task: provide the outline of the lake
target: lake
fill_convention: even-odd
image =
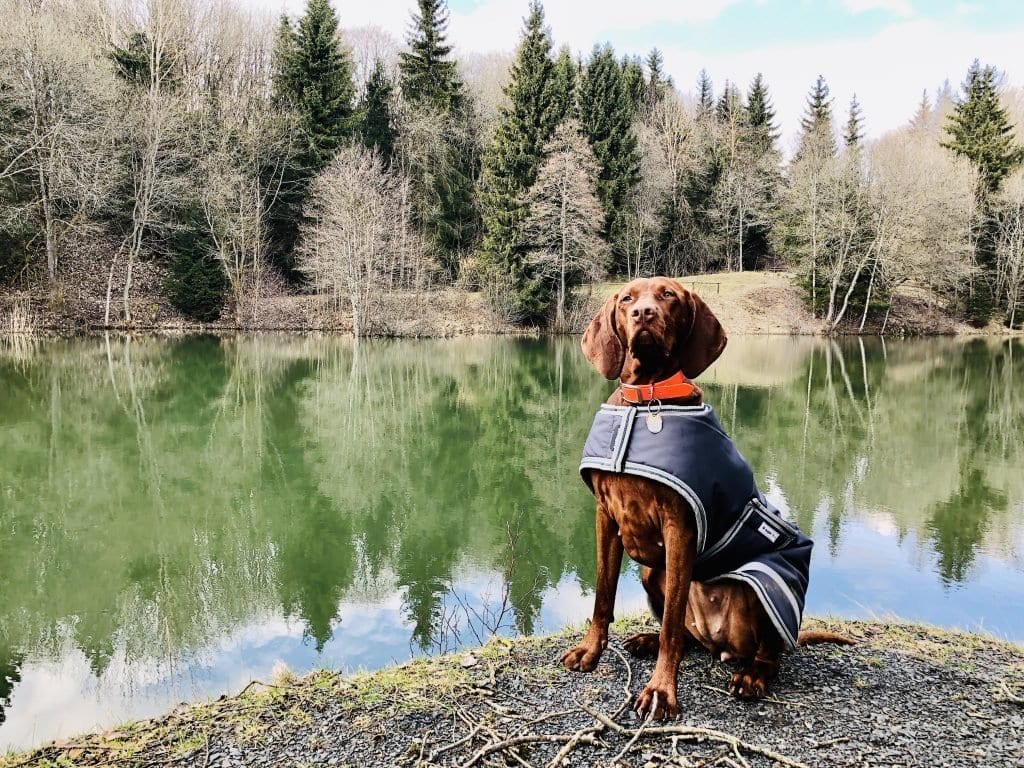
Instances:
[[[252,678],[269,681],[281,663],[299,674],[316,667],[363,670],[477,643],[491,634],[551,632],[590,616],[595,571],[593,501],[576,472],[581,448],[595,410],[612,389],[583,359],[576,339],[471,338],[440,341],[373,341],[264,335],[227,338],[102,338],[41,342],[0,340],[0,749],[17,748],[162,712],[177,703],[237,692]],[[815,540],[807,615],[906,619],[987,632],[1024,643],[1024,343],[1005,340],[913,340],[748,337],[733,339],[722,359],[700,379],[706,398],[751,464],[763,492]],[[620,584],[617,613],[642,609],[646,602],[631,564]]]

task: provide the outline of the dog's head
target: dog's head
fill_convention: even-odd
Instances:
[[[689,379],[698,376],[719,357],[726,345],[727,337],[718,320],[696,293],[686,290],[678,281],[663,277],[634,279],[608,299],[594,317],[583,336],[582,345],[585,356],[606,379],[616,379],[623,375],[624,368],[639,368],[647,374],[669,374],[680,369]],[[627,366],[627,361],[635,361],[634,365]]]

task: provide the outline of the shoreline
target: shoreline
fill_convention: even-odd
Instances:
[[[9,335],[12,329],[24,330],[31,336],[61,338],[108,333],[180,336],[198,334],[278,333],[351,335],[351,320],[341,311],[326,312],[319,296],[285,293],[263,296],[251,319],[240,323],[228,307],[220,320],[205,322],[189,321],[158,295],[141,292],[131,302],[136,323],[103,325],[103,302],[87,290],[73,296],[69,290],[59,307],[51,307],[44,298],[26,293],[0,293],[0,336]],[[860,332],[859,323],[849,323],[829,334],[823,321],[811,316],[803,301],[793,274],[784,272],[733,272],[696,275],[679,278],[683,285],[696,292],[705,300],[730,335],[778,335],[835,338],[846,336],[879,336],[883,326],[876,317]],[[501,319],[490,309],[482,293],[456,288],[387,294],[370,336],[386,338],[443,338],[473,336],[525,336],[556,335],[540,327],[519,327]],[[1024,331],[1007,329],[996,322],[978,330],[940,312],[930,302],[916,295],[899,296],[885,321],[885,338],[916,337],[1021,337]],[[603,300],[619,283],[592,284],[582,307],[576,311],[571,332],[581,333]]]
[[[781,672],[765,699],[747,703],[724,691],[733,667],[713,660],[703,649],[688,649],[679,671],[680,717],[647,725],[637,720],[628,706],[649,677],[653,661],[632,659],[620,649],[625,636],[651,627],[650,619],[631,617],[613,624],[610,646],[593,674],[571,673],[558,664],[558,655],[583,633],[579,627],[544,637],[495,638],[482,647],[354,675],[319,670],[299,679],[284,671],[271,681],[253,681],[235,696],[181,706],[159,717],[58,741],[30,751],[0,757],[0,768],[115,765],[166,768],[173,766],[339,765],[482,766],[487,764],[668,766],[704,763],[747,766],[880,765],[1016,766],[1024,762],[1024,646],[983,635],[914,624],[808,618],[804,628],[843,632],[858,642],[850,647],[823,645],[801,648],[784,657]]]

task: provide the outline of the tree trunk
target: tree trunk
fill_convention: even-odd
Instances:
[[[112,286],[115,268],[118,258],[118,254],[116,251],[112,258],[110,268],[108,272],[108,276],[104,312],[104,326],[107,328],[111,327],[110,321],[110,317],[112,298]]]
[[[874,261],[866,297],[864,310],[862,314],[862,318],[859,327],[859,333],[863,333],[870,305],[870,302],[873,291],[873,287],[877,271],[878,261],[877,257]]]

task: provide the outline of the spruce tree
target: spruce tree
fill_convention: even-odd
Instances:
[[[177,213],[178,225],[169,239],[171,254],[169,270],[165,285],[172,305],[187,316],[203,322],[208,322],[218,319],[223,306],[228,286],[223,266],[216,256],[216,249],[199,200],[192,200],[183,205]]]
[[[720,123],[730,123],[737,119],[741,122],[745,121],[745,114],[741,114],[743,108],[741,96],[738,88],[727,80],[722,93],[716,106],[716,117]]]
[[[401,89],[404,100],[416,105],[426,104],[443,113],[456,114],[463,112],[466,102],[465,89],[458,72],[457,62],[451,58],[451,46],[447,44],[446,37],[449,14],[445,0],[418,0],[418,13],[414,13],[412,27],[408,37],[409,51],[399,54],[399,65]]]
[[[955,101],[954,111],[949,116],[946,128],[949,139],[941,145],[970,160],[979,173],[975,193],[978,217],[975,227],[975,260],[980,270],[971,288],[966,309],[969,321],[976,326],[984,326],[991,317],[995,302],[994,289],[996,266],[996,227],[993,212],[993,199],[1007,176],[1024,161],[1024,148],[1016,144],[1013,137],[1013,128],[999,99],[996,68],[982,65],[975,59],[968,71],[963,97]]]
[[[366,85],[365,93],[359,108],[359,136],[366,147],[377,151],[385,164],[389,163],[394,152],[395,136],[395,128],[391,110],[392,84],[387,75],[381,60],[377,59]]]
[[[743,243],[743,268],[765,266],[773,261],[773,226],[779,206],[779,196],[782,184],[782,176],[780,166],[781,157],[776,147],[780,133],[775,123],[775,114],[762,73],[757,73],[749,88],[744,109],[746,123],[745,140],[748,146],[745,151],[754,183],[749,186],[755,191],[753,204],[760,210],[773,213],[762,216],[747,228]]]
[[[418,11],[414,15],[408,39],[409,50],[399,55],[400,86],[403,98],[429,122],[433,120],[441,125],[436,147],[430,148],[424,161],[414,173],[415,209],[418,220],[429,236],[438,260],[449,279],[454,279],[459,271],[461,254],[475,239],[478,225],[474,184],[478,169],[479,152],[472,124],[471,104],[446,40],[446,33],[449,17],[445,0],[418,0]]]
[[[863,122],[863,117],[859,103],[855,93],[851,99],[846,126],[844,134],[844,142],[847,148],[856,150],[860,148],[864,137]]]
[[[752,82],[748,93],[746,102],[747,122],[751,129],[753,141],[760,152],[774,151],[775,143],[781,135],[778,128],[774,122],[776,115],[769,97],[767,86],[764,82],[762,74],[758,73]]]
[[[698,117],[705,117],[712,114],[714,107],[714,96],[712,80],[706,70],[701,69],[698,78]]]
[[[1005,108],[1001,105],[997,88],[997,70],[991,66],[982,67],[977,59],[973,61],[963,87],[963,98],[956,100],[953,114],[949,118],[946,127],[949,138],[943,146],[969,159],[979,172],[979,201],[997,192],[1003,181],[1024,159],[1024,149],[1015,143],[1013,133]]]
[[[296,150],[284,169],[280,193],[275,206],[267,215],[271,258],[290,276],[297,279],[293,251],[302,217],[302,210],[312,178],[327,166],[343,142],[352,136],[356,127],[353,108],[354,92],[351,62],[340,41],[337,16],[327,0],[308,0],[304,13],[295,26],[283,15],[275,35],[272,78],[273,100],[278,107],[296,114],[298,129]]]
[[[925,132],[929,131],[932,127],[934,114],[927,89],[922,91],[921,100],[916,111],[910,122],[911,127],[916,131]]]
[[[308,0],[305,11],[294,31],[292,46],[284,49],[284,60],[279,63],[282,71],[277,81],[284,90],[280,95],[298,110],[305,142],[304,153],[305,167],[314,174],[326,167],[342,143],[353,134],[353,109],[354,91],[352,65],[346,50],[342,47],[338,31],[338,19],[328,0]]]
[[[621,78],[623,95],[628,101],[633,114],[637,113],[646,100],[646,80],[642,63],[638,57],[625,57],[621,63]]]
[[[614,247],[620,239],[628,194],[639,181],[640,160],[636,138],[631,128],[635,112],[634,103],[627,89],[629,83],[609,44],[593,50],[580,85],[579,109],[582,126],[601,168],[598,187],[606,217],[604,234]],[[622,265],[614,264],[612,269],[618,269]]]
[[[646,61],[647,71],[646,96],[647,102],[646,106],[649,111],[662,100],[667,92],[671,87],[671,79],[664,74],[664,57],[658,48],[653,48],[648,55]]]
[[[579,78],[579,68],[573,60],[568,47],[564,46],[560,49],[558,56],[555,61],[552,76],[553,101],[552,108],[555,113],[564,116],[572,116],[576,114],[576,96],[577,82]]]
[[[800,144],[795,159],[798,161],[809,154],[819,158],[836,156],[837,151],[829,90],[823,76],[819,75],[815,85],[809,94],[805,114],[801,119],[801,131]]]
[[[533,0],[504,92],[507,100],[500,109],[499,121],[484,158],[483,181],[483,260],[491,275],[497,279],[499,292],[512,292],[507,312],[512,320],[523,323],[543,320],[547,304],[537,292],[520,248],[521,226],[526,214],[525,192],[534,184],[545,144],[564,115],[564,98],[559,98],[551,55],[552,44],[549,30],[544,26],[544,11],[539,1]]]

